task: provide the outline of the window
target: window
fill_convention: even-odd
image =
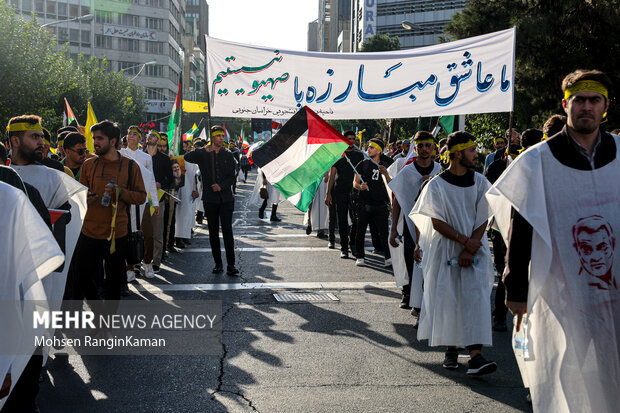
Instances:
[[[166,100],[166,95],[164,91],[164,89],[158,88],[146,88],[146,95],[147,99],[156,100]]]
[[[44,4],[43,0],[35,0],[35,10],[40,17],[43,17],[44,15]]]
[[[154,7],[161,8],[162,6],[162,0],[146,0],[146,5],[151,6],[149,7]]]
[[[47,2],[46,13],[46,17],[49,18],[56,18],[56,2],[54,1],[49,1]]]
[[[109,24],[112,23],[114,13],[110,12],[98,11],[96,14],[96,22],[99,23]],[[59,6],[60,8],[60,3]]]
[[[144,74],[147,76],[154,77],[163,77],[163,66],[161,65],[146,65],[145,68]]]
[[[78,17],[80,16],[79,11],[79,5],[70,4],[69,7],[70,17]]]
[[[59,27],[58,30],[58,36],[57,38],[59,43],[64,43],[68,41],[69,41],[69,36],[67,28],[61,27]]]
[[[120,15],[119,16],[119,24],[127,26],[135,27],[139,27],[139,17],[136,15],[126,14],[122,14]]]
[[[112,48],[112,39],[110,36],[98,35],[99,34],[95,35],[95,44],[97,48],[101,48],[110,49]]]
[[[139,45],[138,41],[139,40],[122,38],[118,40],[120,40],[119,49],[125,51],[139,51]]]
[[[151,42],[147,41],[146,44],[146,50],[144,50],[148,53],[155,54],[163,54],[163,43],[161,42]]]
[[[79,46],[79,30],[77,29],[70,29],[69,34],[69,36],[70,44],[74,46]]]
[[[133,76],[137,74],[139,70],[141,65],[139,63],[133,62],[127,62],[119,61],[118,64],[118,70],[120,71],[122,70],[125,75],[129,75]]]
[[[29,0],[22,0],[22,11],[25,13],[30,14],[31,9],[32,11],[31,1]]]
[[[148,18],[147,16],[146,21],[146,27],[150,29],[159,30],[163,29],[162,28],[162,20],[157,18]]]
[[[65,3],[58,3],[58,18],[61,19],[66,19],[67,17],[67,4]]]
[[[91,45],[91,41],[90,38],[91,32],[87,30],[82,30],[81,33],[81,45],[85,47],[89,47]]]

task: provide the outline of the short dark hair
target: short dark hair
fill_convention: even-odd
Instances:
[[[37,115],[21,115],[12,118],[9,120],[8,125],[15,123],[26,123],[35,124],[37,123],[42,124],[42,118]],[[20,141],[24,134],[24,131],[16,131],[12,132],[8,132],[9,143],[10,145],[10,137],[13,136],[19,137]]]
[[[385,149],[385,144],[383,140],[378,138],[373,138],[369,140],[369,143],[372,142],[378,145],[379,145],[382,150]]]
[[[543,134],[549,138],[555,135],[561,131],[565,126],[567,121],[567,117],[563,115],[555,114],[550,117],[544,124],[542,130]]]
[[[211,127],[210,131],[210,135],[217,131],[221,131],[221,132],[225,133],[225,131],[223,127],[219,125],[215,125]]]
[[[8,159],[8,152],[7,148],[4,143],[0,142],[0,162],[1,160],[2,164],[6,164],[6,163]]]
[[[540,130],[531,128],[524,131],[521,135],[521,140],[520,140],[522,148],[528,148],[542,141],[543,136],[543,132]]]
[[[463,131],[457,131],[450,134],[447,138],[446,146],[447,145],[447,150],[451,150],[456,145],[468,142],[470,140],[475,141],[475,137],[471,134],[467,132]],[[450,159],[454,158],[454,153],[450,153]]]
[[[84,136],[78,132],[70,132],[65,136],[63,144],[63,149],[70,149],[74,148],[77,144],[85,144],[86,140]]]
[[[352,135],[354,136],[356,135],[354,131],[352,130],[348,130],[343,132],[343,136],[347,137],[348,136]]]
[[[58,136],[63,133],[68,132],[79,132],[78,128],[74,126],[66,126],[59,128],[57,131],[57,136]]]
[[[197,148],[203,148],[205,146],[205,142],[203,140],[199,139],[194,142],[194,147]]]
[[[438,144],[440,148],[444,146],[446,144],[447,140],[447,138],[443,138],[439,140]]]
[[[606,88],[610,91],[613,86],[611,79],[602,71],[598,70],[578,69],[571,73],[570,73],[564,77],[561,88],[563,93],[569,88],[575,84],[580,81],[587,80],[591,80],[596,81],[600,83]]]
[[[414,145],[416,140],[426,139],[430,139],[434,140],[434,137],[432,133],[425,131],[417,131],[414,137]]]
[[[90,127],[90,132],[100,131],[111,141],[112,139],[116,139],[115,145],[114,145],[117,150],[120,144],[120,135],[121,133],[118,124],[109,120],[104,120]]]

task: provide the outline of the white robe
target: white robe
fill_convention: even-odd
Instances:
[[[424,188],[410,215],[420,232],[420,237],[430,240],[430,245],[424,253],[422,264],[424,276],[424,290],[418,332],[418,339],[429,339],[430,346],[449,345],[464,346],[476,344],[492,345],[490,296],[493,284],[493,275],[490,252],[487,237],[483,236],[481,240],[483,245],[476,254],[478,263],[469,267],[453,267],[448,265],[448,260],[459,256],[463,250],[463,246],[435,231],[430,223],[432,218],[443,221],[460,233],[468,236],[489,219],[487,200],[484,196],[490,185],[486,178],[476,172],[473,186],[463,188],[450,184],[440,176],[433,178]]]
[[[64,262],[64,256],[52,234],[26,196],[21,190],[0,182],[0,210],[3,214],[4,224],[4,232],[0,240],[0,249],[3,257],[0,261],[0,299],[4,302],[3,313],[0,319],[0,330],[2,334],[0,349],[0,377],[2,381],[10,368],[12,379],[11,387],[14,387],[35,348],[34,343],[34,336],[44,334],[41,329],[36,330],[32,328],[32,311],[28,311],[27,304],[37,299],[39,305],[45,305],[47,298],[41,281]],[[0,410],[7,399],[2,398],[0,402]]]
[[[412,162],[404,167],[400,166],[404,163],[404,158],[400,156],[388,169],[388,173],[393,177],[388,187],[397,200],[401,208],[397,226],[398,233],[402,235],[405,222],[413,239],[417,241],[415,233],[415,227],[409,216],[420,190],[422,183],[422,178]],[[404,245],[401,243],[397,248],[389,246],[392,259],[395,281],[398,287],[409,284],[409,280],[405,262],[404,251]],[[416,297],[421,299],[422,281],[421,266],[414,264],[414,272],[417,272],[416,277],[416,283],[411,285],[412,292],[415,291]],[[430,176],[433,176],[442,171],[439,163],[433,162],[433,169]],[[421,306],[420,300],[416,299],[414,303],[417,309]]]
[[[187,239],[191,239],[191,231],[194,227],[198,201],[192,198],[191,194],[193,190],[198,190],[198,186],[196,182],[196,175],[199,169],[197,164],[191,163],[185,160],[185,169],[184,186],[179,189],[178,196],[181,200],[176,207],[176,216],[175,237]]]
[[[263,185],[263,177],[262,170],[258,168],[256,181],[249,201],[249,205],[253,205],[259,207],[262,205],[263,201],[259,194],[260,189]],[[267,205],[278,204],[284,200],[279,191],[268,182],[266,186],[269,196],[267,200]]]
[[[313,231],[327,230],[329,225],[329,209],[325,202],[327,191],[327,182],[323,179],[322,179],[316,192],[309,210],[305,212],[304,217],[303,225],[306,226],[310,223],[312,227]]]
[[[601,412],[617,412],[620,401],[620,270],[614,259],[620,222],[620,138],[614,136],[617,151],[615,160],[601,168],[593,170],[577,170],[561,164],[552,154],[547,142],[541,142],[521,154],[508,168],[489,191],[487,197],[504,239],[508,236],[511,207],[519,212],[533,227],[528,297],[528,323],[529,357],[519,360],[524,381],[530,388],[535,411],[574,412],[582,411]],[[605,269],[615,282],[609,285],[592,274]],[[590,230],[579,229],[588,223]]]
[[[139,208],[140,220],[143,216],[144,210],[149,204],[149,196],[150,196],[153,207],[159,206],[159,201],[157,191],[156,183],[153,172],[152,157],[146,153],[139,150],[133,151],[127,147],[120,150],[121,154],[134,160],[139,167],[142,175],[143,183],[147,193],[147,199]],[[135,205],[130,205],[130,219],[132,231],[136,231],[137,224],[135,215],[136,209]]]

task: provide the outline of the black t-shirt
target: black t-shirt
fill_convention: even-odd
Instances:
[[[334,182],[334,194],[348,195],[351,191],[354,177],[354,172],[352,167],[349,163],[346,158],[350,160],[352,165],[356,165],[364,159],[363,154],[356,150],[349,152],[345,152],[343,157],[338,160],[333,166],[337,171],[337,176]]]
[[[469,187],[475,185],[475,172],[469,168],[464,175],[459,176],[452,173],[448,170],[446,170],[439,174],[439,176],[449,183],[456,186],[463,187]]]
[[[356,169],[363,179],[368,185],[368,190],[360,191],[359,200],[363,203],[374,205],[388,204],[389,202],[388,194],[382,177],[378,167],[375,163],[368,159],[366,159],[356,164]],[[389,166],[382,158],[379,163],[385,167]]]
[[[414,161],[414,166],[420,175],[424,176],[426,175],[430,175],[432,172],[434,168],[434,162],[431,162],[429,166],[427,167],[423,167],[419,166],[417,162]]]
[[[62,172],[64,172],[64,168],[63,164],[56,160],[49,158],[43,158],[40,163],[47,167],[58,170]]]

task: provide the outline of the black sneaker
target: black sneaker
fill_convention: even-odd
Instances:
[[[344,259],[348,259],[349,257],[348,252],[346,251],[341,251],[340,258]]]
[[[468,363],[469,367],[467,371],[467,375],[478,376],[493,373],[497,369],[497,365],[495,362],[486,360],[482,355],[483,354],[479,354],[474,357],[470,359]]]
[[[219,264],[216,264],[212,271],[213,274],[218,274],[223,272],[223,265],[221,263],[217,263]]]
[[[239,270],[233,266],[228,265],[227,268],[227,275],[232,276],[238,275],[239,274]]]
[[[159,273],[160,271],[160,266],[154,265],[153,266],[153,272],[155,273]]]
[[[313,226],[309,225],[307,226],[305,231],[306,235],[310,235],[312,232],[312,227]]]
[[[448,349],[445,354],[443,365],[442,365],[444,368],[453,370],[458,368],[459,367],[458,362],[458,350],[456,349]]]

